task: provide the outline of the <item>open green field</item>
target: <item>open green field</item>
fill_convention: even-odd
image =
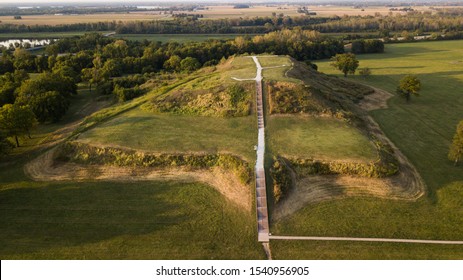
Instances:
[[[299,158],[313,158],[323,160],[340,160],[368,162],[376,159],[376,153],[375,149],[368,139],[356,129],[345,122],[336,119],[328,118],[319,118],[307,116],[286,116],[270,116],[268,119],[268,129],[270,148],[273,151],[283,156]]]
[[[238,57],[234,57],[232,61],[232,70],[227,73],[226,72],[227,78],[231,78],[248,79],[254,79],[256,76],[256,67],[254,62],[252,58],[250,57],[244,56],[240,56]]]
[[[426,42],[386,45],[386,52],[382,54],[359,55],[360,67],[369,67],[372,71],[372,76],[364,80],[358,76],[349,78],[383,89],[393,93],[399,81],[404,75],[413,74],[418,76],[422,83],[421,97],[411,99],[410,104],[406,104],[404,100],[395,96],[388,101],[389,109],[373,111],[372,115],[389,137],[413,163],[418,169],[429,187],[429,198],[434,198],[437,190],[457,181],[463,181],[463,170],[461,166],[455,167],[447,158],[448,150],[458,122],[463,119],[463,56],[463,41]],[[317,62],[320,71],[331,74],[338,74],[334,69],[329,67],[329,61]]]
[[[255,217],[252,212],[248,212],[236,207],[211,187],[196,183],[154,182],[121,183],[109,182],[32,182],[24,176],[21,165],[0,170],[0,222],[2,229],[0,236],[0,258],[5,259],[260,259],[266,257],[256,241]]]
[[[212,153],[231,153],[243,157],[251,163],[256,155],[253,148],[256,141],[256,121],[254,117],[225,118],[190,116],[184,116],[165,114],[157,114],[139,109],[134,109],[85,133],[79,137],[78,141],[99,145],[115,145],[142,150],[171,153],[205,152]]]
[[[429,245],[415,244],[385,243],[359,242],[321,241],[292,241],[272,240],[270,243],[274,259],[279,260],[283,259],[292,260],[298,259],[319,260],[327,260],[331,259],[340,260],[375,260],[382,259],[399,260],[403,259],[420,260],[453,260],[462,258],[461,249],[461,245],[445,245],[427,244]]]
[[[387,45],[385,54],[359,55],[360,67],[369,67],[374,74],[365,80],[359,77],[348,77],[358,81],[393,92],[401,77],[408,74],[417,74],[423,84],[421,97],[412,99],[410,105],[396,95],[388,101],[389,109],[372,111],[372,115],[389,137],[414,164],[427,184],[428,193],[416,202],[393,201],[371,198],[346,198],[341,200],[324,202],[306,207],[289,218],[275,223],[272,232],[277,234],[335,236],[374,237],[436,239],[463,240],[463,171],[462,166],[455,167],[447,158],[448,147],[455,131],[457,122],[463,118],[463,71],[461,41],[440,42]],[[459,246],[410,245],[388,244],[375,245],[346,243],[341,246],[349,249],[350,253],[332,251],[332,258],[413,258],[463,258],[463,248]],[[282,249],[281,258],[291,257],[295,258],[318,257],[303,250],[294,250],[291,255],[286,255],[287,248],[278,245],[273,248],[276,257],[280,254],[278,248]],[[329,66],[329,60],[317,62],[320,71],[341,76]],[[370,247],[389,248],[382,253],[375,254],[365,249]],[[307,241],[293,244],[304,244],[304,250],[315,245]],[[320,245],[320,254],[324,258],[323,248],[328,245]],[[363,248],[355,250],[359,253],[353,253],[353,248]],[[407,252],[407,246],[413,253]]]
[[[292,63],[289,57],[283,56],[262,56],[264,57],[259,57],[259,61],[262,67],[265,68],[270,67],[263,70],[263,76],[265,80],[285,81],[295,83],[300,83],[300,81],[296,79],[287,77],[286,73],[291,67]]]

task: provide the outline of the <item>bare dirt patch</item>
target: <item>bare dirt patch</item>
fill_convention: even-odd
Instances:
[[[387,91],[380,89],[372,87],[374,89],[374,93],[364,96],[364,98],[358,103],[359,107],[367,111],[370,111],[380,109],[384,109],[388,108],[387,102],[393,95]]]
[[[196,170],[192,171],[184,168],[155,168],[133,167],[121,167],[101,165],[83,165],[67,162],[60,162],[54,160],[55,147],[25,165],[24,169],[26,174],[34,180],[39,181],[85,181],[89,180],[106,181],[164,181],[173,180],[183,182],[200,182],[205,183],[213,187],[232,202],[248,210],[251,210],[251,192],[250,187],[243,184],[233,175],[218,167],[216,167],[206,170]]]

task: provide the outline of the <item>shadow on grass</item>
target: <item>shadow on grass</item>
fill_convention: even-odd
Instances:
[[[52,249],[58,249],[62,247],[80,246],[112,239],[121,236],[129,236],[134,237],[158,231],[184,223],[189,217],[188,212],[176,201],[169,201],[169,192],[179,186],[172,183],[164,183],[164,185],[147,186],[148,183],[139,184],[109,183],[105,185],[93,183],[62,183],[58,184],[30,183],[20,187],[8,189],[0,191],[0,205],[1,210],[0,223],[2,225],[1,252],[3,256],[18,254],[38,253]]]

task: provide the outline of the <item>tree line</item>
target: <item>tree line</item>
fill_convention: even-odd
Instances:
[[[0,24],[0,32],[7,33],[36,32],[58,32],[81,31],[87,32],[96,31],[115,31],[119,34],[228,34],[232,33],[247,34],[256,34],[299,26],[310,26],[315,24],[322,23],[332,20],[336,20],[336,18],[316,18],[303,16],[292,17],[274,14],[276,15],[269,17],[240,18],[228,19],[204,20],[199,20],[199,17],[175,17],[171,20],[133,21],[112,21],[89,23],[82,23],[51,25],[36,25],[14,24]]]
[[[389,32],[401,32],[405,30],[415,32],[419,35],[423,32],[440,32],[463,31],[463,9],[456,12],[459,16],[457,16],[453,13],[447,13],[415,12],[410,12],[405,14],[385,15],[377,14],[374,16],[346,16],[338,18],[338,20],[333,20],[321,23],[311,25],[310,28],[324,33],[353,32],[382,32],[384,36],[389,36]]]
[[[384,37],[389,36],[389,32],[401,32],[405,30],[411,32],[450,32],[463,31],[463,9],[456,9],[434,12],[410,12],[404,15],[399,14],[359,16],[327,17],[295,16],[285,16],[281,14],[275,14],[271,16],[261,17],[207,20],[199,20],[199,17],[176,17],[172,20],[132,21],[112,21],[89,23],[62,24],[54,26],[46,25],[0,24],[0,32],[5,33],[34,32],[101,31],[115,31],[120,34],[229,34],[233,33],[244,34],[259,34],[277,30],[298,27],[308,30],[315,30],[325,33],[360,32],[380,32]]]

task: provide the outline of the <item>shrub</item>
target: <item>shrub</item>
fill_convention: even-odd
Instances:
[[[287,195],[290,190],[293,183],[292,180],[290,168],[283,158],[279,157],[273,157],[273,164],[270,169],[270,173],[273,183],[273,193],[276,204]]]
[[[144,95],[144,91],[137,86],[133,88],[124,88],[117,85],[114,88],[113,92],[117,97],[119,102],[122,102],[127,101],[142,95],[143,93]]]
[[[327,161],[322,161],[314,159],[293,158],[288,160],[296,170],[299,175],[311,175],[315,174],[326,175],[333,174],[354,175],[364,177],[377,178],[381,178],[394,175],[399,171],[399,164],[391,147],[387,144],[375,139],[372,140],[376,147],[379,159],[373,162],[366,163]]]
[[[367,77],[371,75],[371,71],[370,68],[367,67],[359,69],[359,74],[366,79]]]
[[[248,184],[252,179],[252,171],[247,162],[235,156],[227,154],[159,154],[139,152],[134,150],[109,147],[97,147],[82,143],[69,141],[61,145],[55,156],[56,159],[64,161],[70,161],[82,164],[95,164],[119,166],[148,167],[163,167],[180,166],[195,169],[205,169],[217,166],[233,172],[243,183]]]

